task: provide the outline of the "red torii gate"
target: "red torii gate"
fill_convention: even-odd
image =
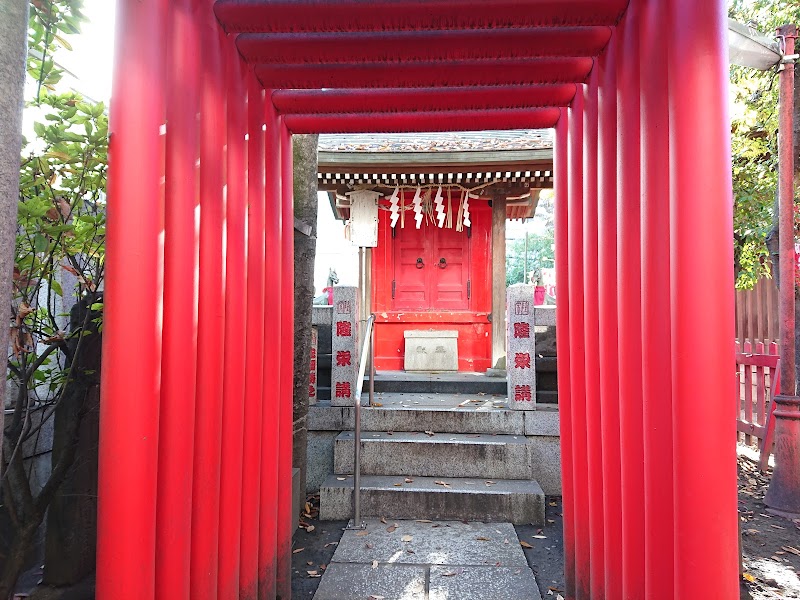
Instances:
[[[555,180],[557,198],[558,340],[567,596],[571,598],[738,598],[733,319],[732,233],[725,3],[721,0],[338,0],[118,0],[118,38],[111,129],[106,300],[101,426],[97,595],[100,600],[290,598],[291,523],[293,244],[291,133],[466,130],[556,127]]]

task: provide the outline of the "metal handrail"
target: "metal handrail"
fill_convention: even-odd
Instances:
[[[354,513],[352,524],[347,527],[353,529],[364,529],[365,525],[361,520],[360,491],[361,447],[361,403],[363,384],[367,363],[367,358],[369,357],[370,370],[369,391],[369,405],[372,406],[374,402],[374,381],[375,375],[374,352],[374,329],[375,315],[371,314],[366,322],[364,342],[360,359],[355,396],[354,417],[354,471],[353,494],[353,509]]]

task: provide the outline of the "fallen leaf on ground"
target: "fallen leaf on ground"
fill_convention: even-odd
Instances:
[[[325,549],[326,548],[332,545],[336,545],[340,542],[337,541],[333,541],[335,542],[329,542],[325,544],[324,545]]]
[[[520,545],[524,548],[527,548],[530,549],[534,547],[530,544],[524,541],[520,541]]]
[[[442,573],[442,576],[445,577],[449,577],[457,575],[457,572],[451,571],[449,572]]]
[[[342,481],[346,480],[346,477],[337,477],[337,480]]]
[[[401,541],[404,542],[411,542],[413,538],[411,535],[405,535],[401,537]]]
[[[369,600],[385,600],[385,596],[379,595],[370,595],[368,599]]]
[[[306,549],[303,547],[300,548],[295,549],[291,552],[294,554],[296,554]]]
[[[377,569],[378,565],[378,561],[377,560],[373,560],[372,563],[372,569]]]
[[[535,539],[547,539],[547,536],[541,535],[533,535],[532,538]]]
[[[393,533],[397,528],[397,524],[393,524],[386,529],[388,531],[386,532]]]
[[[447,483],[443,481],[435,481],[436,486],[437,485],[440,485],[444,487],[450,487],[450,484]]]
[[[357,537],[361,537],[365,536],[369,534],[369,531],[365,530],[364,530],[357,533],[356,534]]]
[[[402,487],[403,484],[401,483],[396,483],[395,482],[394,487]]]
[[[751,583],[754,583],[756,579],[752,574],[746,572],[742,574],[742,577],[746,580]]]
[[[414,480],[410,478],[406,478],[405,481],[405,483],[412,483],[413,481]]]
[[[420,523],[432,523],[432,521],[431,520],[423,519],[417,519],[419,520],[415,520],[415,522]]]
[[[795,555],[800,556],[800,550],[792,546],[782,546],[782,549]]]
[[[308,575],[312,577],[319,576],[317,571],[315,570],[310,570],[306,572],[308,573]]]
[[[424,433],[429,436],[433,436],[434,434],[434,432],[432,431],[425,431]]]
[[[314,525],[310,525],[306,527],[305,530],[309,533],[315,530],[315,526]]]

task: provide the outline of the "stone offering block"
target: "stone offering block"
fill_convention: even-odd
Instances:
[[[405,344],[404,369],[408,371],[458,371],[458,351],[457,346],[458,332],[454,330],[443,331],[425,330],[408,330],[404,332]]]
[[[507,374],[509,407],[518,410],[534,410],[536,406],[535,336],[535,311],[533,301],[534,286],[523,284],[515,284],[507,288],[507,308],[508,318],[507,341]]]

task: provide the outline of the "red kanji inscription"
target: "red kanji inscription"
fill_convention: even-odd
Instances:
[[[338,321],[336,324],[336,335],[338,336],[347,337],[352,336],[352,324],[347,321]]]
[[[514,401],[532,401],[532,393],[530,385],[515,385]]]
[[[335,387],[335,398],[351,398],[351,389],[350,382],[336,382]]]
[[[531,358],[529,353],[515,353],[515,368],[519,368],[523,369],[527,368],[531,368]]]
[[[336,356],[336,362],[337,366],[351,366],[351,351],[337,351]]]
[[[309,397],[314,397],[316,394],[315,386],[313,385],[309,385]]]
[[[529,323],[521,322],[523,323],[514,323],[514,338],[530,338],[530,327]]]

